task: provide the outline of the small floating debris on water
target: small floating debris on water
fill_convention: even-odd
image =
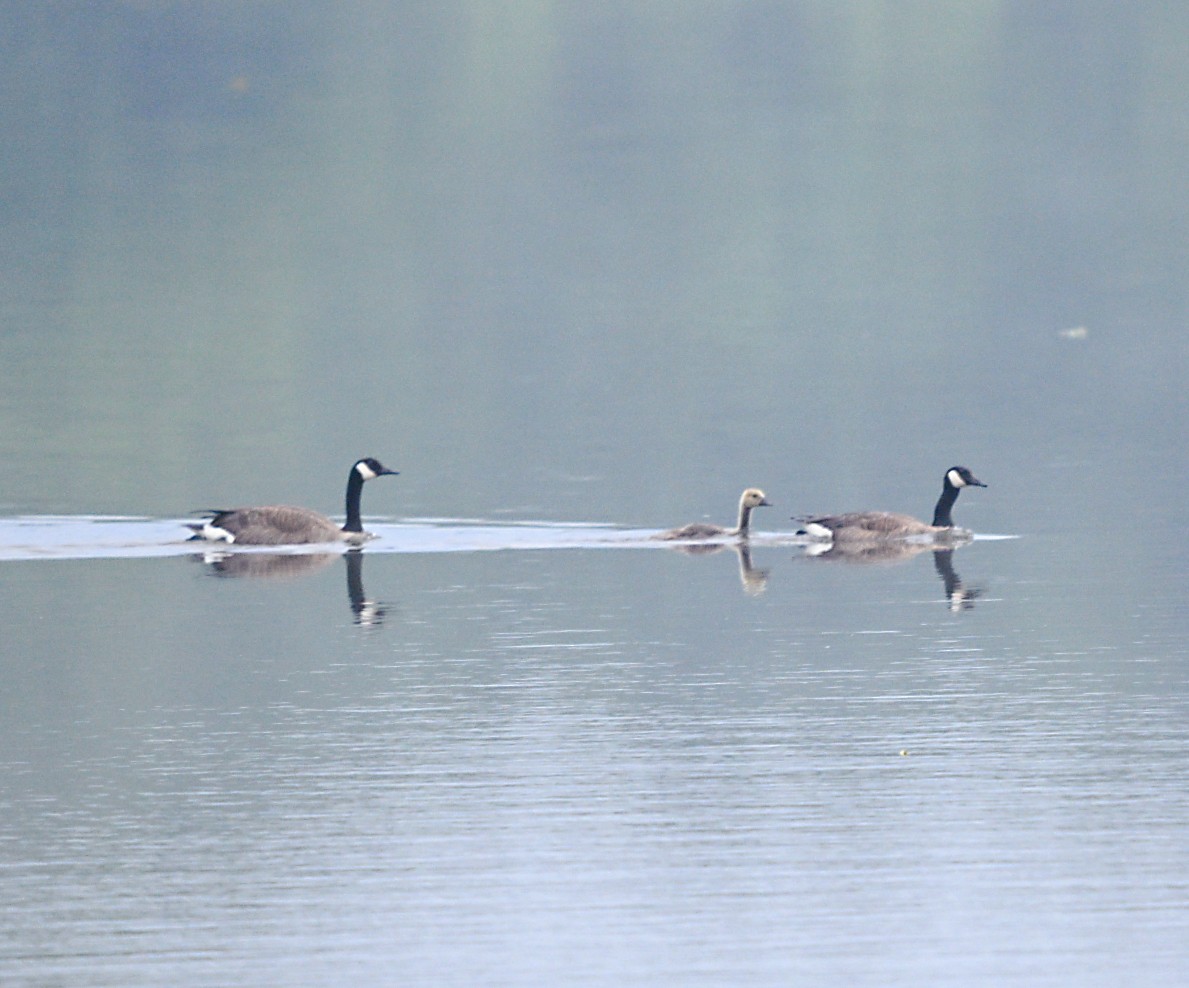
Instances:
[[[1079,326],[1060,330],[1058,334],[1060,338],[1068,340],[1085,340],[1088,336],[1088,329],[1084,326]]]
[[[909,755],[909,751],[906,749],[902,749],[899,751],[899,755],[903,757]]]

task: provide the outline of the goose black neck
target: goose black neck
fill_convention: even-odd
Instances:
[[[936,505],[932,523],[934,527],[952,528],[954,524],[951,515],[952,508],[958,496],[960,489],[951,485],[947,478],[940,497]]]
[[[364,481],[358,470],[353,467],[350,472],[346,490],[346,522],[343,528],[343,532],[358,533],[363,531],[361,519],[361,494]]]

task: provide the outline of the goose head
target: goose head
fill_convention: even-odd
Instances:
[[[363,480],[368,480],[385,475],[397,475],[398,471],[392,470],[384,467],[377,459],[368,457],[359,460],[354,464],[353,469],[360,477]]]
[[[944,477],[946,486],[954,488],[961,488],[967,486],[987,487],[987,485],[976,478],[970,470],[963,466],[954,466],[949,469]]]

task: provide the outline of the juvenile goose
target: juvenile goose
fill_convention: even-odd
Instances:
[[[942,538],[965,532],[954,527],[951,511],[961,489],[967,486],[987,487],[965,467],[955,465],[944,474],[942,491],[935,508],[932,524],[927,524],[910,516],[886,512],[861,512],[819,517],[793,517],[803,525],[797,534],[836,541],[869,541],[920,536]]]
[[[685,526],[660,533],[654,538],[664,540],[697,540],[717,538],[747,538],[749,534],[750,517],[753,510],[758,507],[771,505],[762,490],[755,488],[749,488],[743,491],[739,503],[738,525],[731,529],[708,523],[692,523]]]
[[[363,482],[380,476],[397,474],[372,457],[357,460],[350,470],[346,488],[346,523],[341,527],[328,517],[306,508],[281,505],[242,508],[212,511],[205,522],[187,525],[195,532],[191,540],[219,541],[241,545],[286,545],[345,542],[356,546],[374,536],[362,529],[360,504]]]

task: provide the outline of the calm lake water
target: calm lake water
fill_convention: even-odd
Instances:
[[[789,4],[337,8],[297,4],[112,4],[97,8],[0,7],[5,133],[0,298],[0,980],[6,985],[790,985],[1180,986],[1189,981],[1189,528],[1186,181],[1189,177],[1189,13],[1155,4],[1079,9]],[[376,455],[401,474],[367,486],[363,513],[379,536],[360,553],[204,553],[182,540],[192,510],[281,500],[339,513],[346,470],[359,455]],[[807,555],[790,515],[875,507],[929,516],[945,468],[963,462],[990,486],[962,494],[954,515],[980,536],[954,551],[862,560]],[[746,485],[768,492],[751,550],[690,553],[646,539],[657,528],[705,519],[728,523]]]

